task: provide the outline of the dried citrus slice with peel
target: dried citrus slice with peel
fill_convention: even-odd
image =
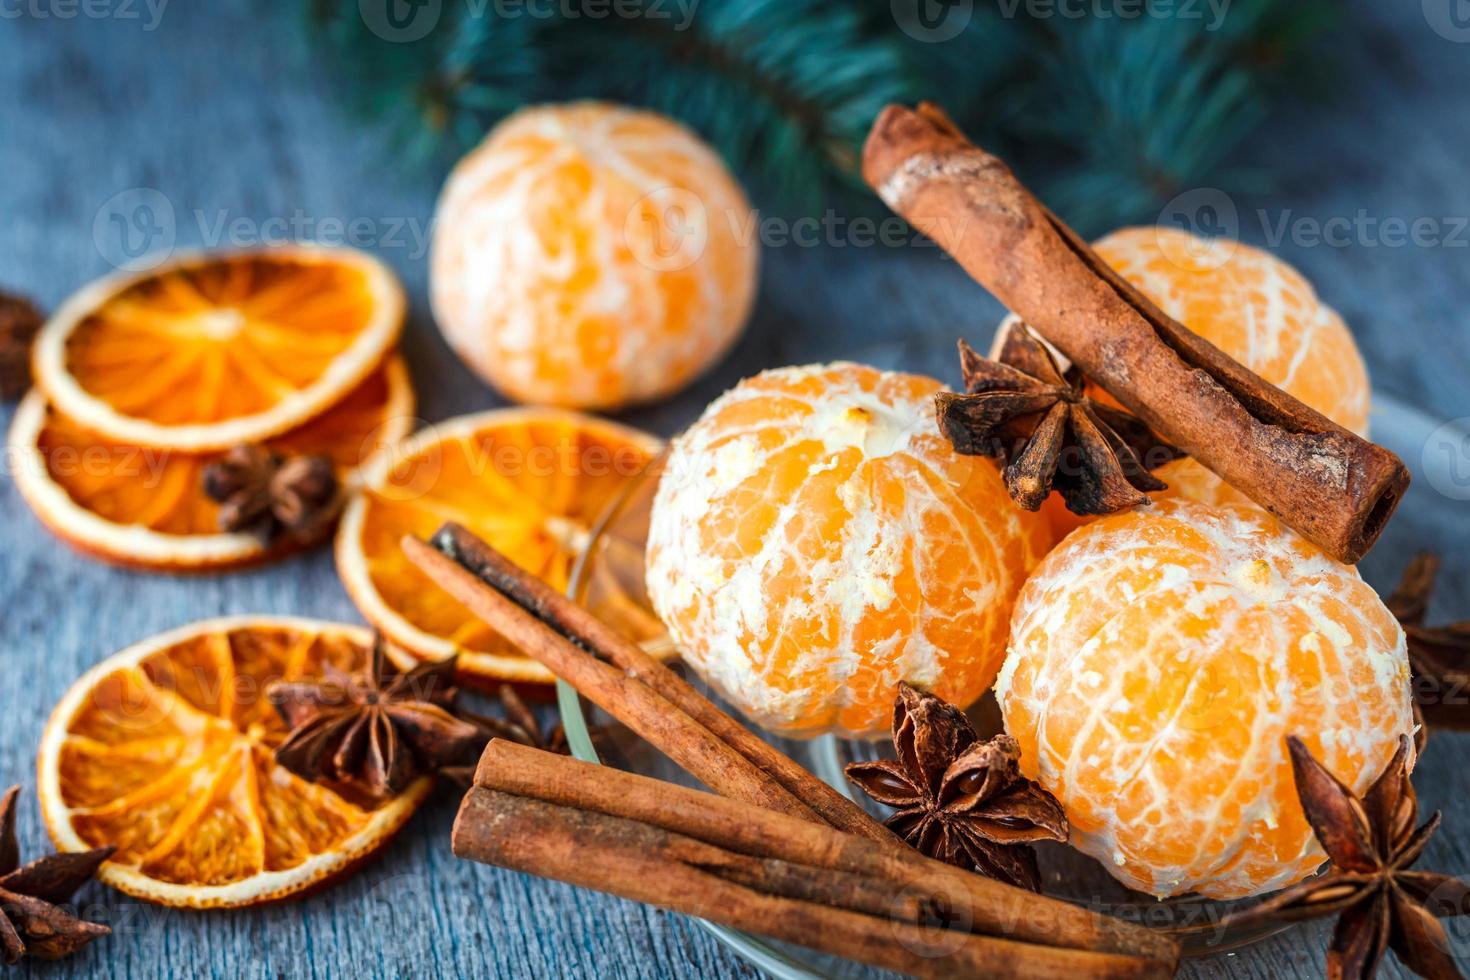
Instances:
[[[36,382],[60,412],[116,442],[200,453],[264,439],[295,428],[330,407],[372,372],[398,339],[406,305],[400,284],[384,264],[363,253],[345,249],[291,247],[257,251],[189,255],[146,273],[110,277],[88,285],[67,300],[39,333],[33,350]]]
[[[118,849],[97,874],[101,881],[128,894],[166,905],[197,908],[242,907],[278,900],[340,879],[380,849],[407,820],[432,788],[432,778],[420,778],[399,796],[373,805],[329,785],[306,782],[276,764],[273,751],[288,731],[263,693],[274,680],[319,676],[328,663],[347,670],[361,669],[369,655],[371,639],[367,629],[306,619],[252,617],[203,621],[146,640],[107,659],[83,675],[59,702],[43,732],[38,760],[38,786],[43,818],[58,849],[68,853],[110,843]]]
[[[403,556],[399,543],[405,533],[426,538],[447,521],[459,522],[557,589],[565,590],[574,560],[587,544],[592,527],[606,509],[663,448],[654,436],[606,421],[566,411],[528,408],[496,410],[448,420],[381,452],[363,467],[362,491],[345,509],[336,540],[337,567],[342,581],[362,614],[399,647],[418,658],[441,659],[457,653],[463,680],[471,684],[502,680],[549,682],[554,678],[539,664],[522,655],[431,582]]]
[[[16,410],[8,441],[17,486],[47,528],[86,553],[130,567],[175,571],[217,569],[272,558],[310,542],[287,541],[271,546],[256,535],[218,531],[219,506],[202,492],[203,471],[219,454],[197,455],[111,443],[48,406],[43,393],[33,390]],[[344,486],[356,483],[358,465],[383,446],[400,440],[412,428],[415,398],[406,366],[396,354],[326,413],[266,444],[288,454],[325,454],[337,464]]]

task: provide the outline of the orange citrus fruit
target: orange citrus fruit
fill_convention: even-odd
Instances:
[[[47,527],[80,550],[112,562],[138,568],[174,571],[217,569],[273,558],[311,542],[286,540],[270,545],[255,534],[220,532],[219,506],[203,492],[203,472],[220,454],[193,454],[114,444],[56,411],[36,389],[17,408],[8,439],[18,489]],[[402,438],[412,427],[415,398],[405,364],[396,355],[324,414],[266,443],[268,448],[290,455],[326,455],[336,463],[345,489],[352,489],[358,465],[382,446]]]
[[[211,908],[257,905],[322,886],[345,875],[383,846],[421,804],[432,787],[432,778],[422,777],[396,798],[371,803],[334,786],[304,781],[275,763],[274,750],[288,730],[263,693],[272,681],[319,677],[328,664],[349,672],[366,667],[372,636],[363,628],[303,619],[251,617],[203,621],[154,637],[110,657],[83,675],[62,698],[44,729],[38,760],[38,786],[44,820],[59,851],[71,853],[110,843],[118,850],[98,871],[99,880],[130,895],[171,906]]]
[[[839,363],[768,371],[743,382],[713,403],[696,424],[674,441],[653,507],[648,546],[648,594],[687,662],[746,716],[771,731],[796,737],[832,732],[854,737],[879,737],[886,731],[898,682],[905,681],[966,707],[991,685],[1001,664],[1011,603],[1025,578],[1052,542],[1045,520],[1014,507],[992,461],[954,454],[935,423],[933,400],[942,385],[927,377]]]
[[[400,285],[385,265],[362,252],[301,246],[252,251],[186,255],[149,272],[109,277],[84,287],[59,308],[36,338],[33,361],[37,385],[62,414],[117,443],[202,453],[261,440],[295,428],[335,404],[379,365],[398,337],[406,307]]]
[[[1169,315],[1257,374],[1349,430],[1366,435],[1369,422],[1370,386],[1365,364],[1350,332],[1338,313],[1320,300],[1310,283],[1291,265],[1263,250],[1231,240],[1207,239],[1169,227],[1132,227],[1116,231],[1093,243],[1099,256]],[[1250,503],[1248,499],[1194,460],[1182,459],[1162,465],[1155,474],[1170,486],[1163,496],[1182,496],[1210,503]],[[1053,499],[1047,507],[1061,535],[1085,522]]]
[[[524,656],[433,583],[402,554],[401,539],[406,534],[428,539],[444,522],[456,521],[556,588],[565,591],[574,561],[587,545],[596,520],[663,448],[655,437],[609,422],[557,409],[498,409],[436,424],[397,445],[386,447],[363,467],[362,491],[345,509],[335,542],[338,573],[361,613],[401,649],[393,659],[402,667],[412,666],[402,651],[414,659],[441,659],[457,654],[461,678],[471,684],[505,680],[550,683],[554,678],[540,664]]]
[[[658,398],[678,390],[719,359],[737,340],[751,309],[759,266],[754,215],[738,184],[712,149],[683,126],[659,114],[594,101],[525,109],[500,124],[450,174],[437,208],[430,275],[434,314],[446,339],[472,369],[516,401],[600,410]]]
[[[1172,499],[1097,520],[1072,534],[1038,566],[1015,605],[1009,653],[995,688],[1007,731],[1020,742],[1023,769],[1060,799],[1073,829],[1072,842],[1129,886],[1161,897],[1194,892],[1216,899],[1234,899],[1285,887],[1311,874],[1325,859],[1298,802],[1284,737],[1299,734],[1326,768],[1362,793],[1413,728],[1405,637],[1397,621],[1354,568],[1338,563],[1259,508]]]

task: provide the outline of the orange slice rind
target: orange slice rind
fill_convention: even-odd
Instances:
[[[326,410],[370,374],[396,342],[404,318],[405,298],[395,275],[375,257],[348,249],[293,246],[255,251],[186,254],[157,269],[108,277],[87,285],[64,302],[37,335],[32,360],[37,385],[63,414],[114,442],[202,453],[263,440],[297,427]]]
[[[118,849],[96,875],[105,884],[139,898],[174,907],[219,908],[254,906],[327,886],[370,858],[402,827],[432,789],[432,778],[417,779],[403,794],[380,803],[367,803],[336,787],[304,781],[274,763],[273,751],[287,730],[263,694],[273,680],[315,676],[327,662],[351,670],[367,658],[372,638],[365,628],[298,618],[240,617],[204,621],[153,637],[106,659],[83,675],[57,704],[43,733],[37,763],[41,813],[56,847],[63,852],[83,851],[107,842]]]
[[[203,493],[203,471],[219,454],[192,454],[113,444],[53,409],[39,390],[33,390],[17,408],[7,440],[17,487],[45,526],[85,553],[128,567],[176,571],[222,569],[274,558],[311,543],[290,540],[268,543],[255,534],[218,531],[218,505]],[[336,463],[344,489],[351,491],[358,480],[358,466],[378,449],[402,438],[412,428],[416,397],[403,359],[395,355],[344,397],[341,402],[299,428],[268,441],[267,446],[289,454],[326,454]]]
[[[495,410],[447,420],[382,451],[362,467],[362,491],[346,505],[335,544],[338,575],[361,613],[408,656],[399,666],[457,655],[462,681],[475,685],[503,680],[548,683],[554,679],[540,664],[520,654],[431,582],[401,554],[402,535],[427,537],[449,520],[460,523],[557,588],[565,591],[573,564],[588,543],[596,521],[663,448],[658,438],[605,420],[557,409],[520,408]],[[641,553],[642,541],[629,544]]]

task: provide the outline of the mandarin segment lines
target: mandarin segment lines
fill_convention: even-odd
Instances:
[[[1023,578],[1050,542],[1044,523],[1011,507],[993,463],[951,454],[935,428],[932,399],[941,386],[931,379],[839,363],[765,372],[742,383],[712,404],[699,422],[677,439],[655,498],[647,564],[648,593],[689,663],[758,724],[785,734],[810,735],[832,730],[871,738],[882,732],[900,679],[935,688],[945,699],[967,705],[982,693],[999,665],[1009,605]]]
[[[1315,731],[1336,771],[1365,779],[1378,770],[1410,723],[1405,643],[1391,616],[1354,570],[1337,564],[1259,510],[1173,500],[1097,522],[1076,533],[1042,564],[1017,600],[1009,656],[995,687],[1008,729],[1023,745],[1023,764],[1065,804],[1079,848],[1102,861],[1125,884],[1163,896],[1195,890],[1213,898],[1234,898],[1297,881],[1322,861],[1293,797],[1281,738],[1290,731]]]
[[[753,301],[757,261],[749,205],[717,156],[686,129],[663,117],[596,102],[528,109],[506,120],[453,169],[437,208],[430,285],[436,316],[450,344],[481,374],[517,400],[587,408],[609,408],[675,391],[723,353],[739,334]]]

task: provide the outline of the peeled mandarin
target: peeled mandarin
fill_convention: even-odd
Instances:
[[[1312,874],[1325,860],[1298,802],[1285,737],[1298,734],[1324,766],[1357,791],[1364,791],[1413,727],[1405,637],[1395,618],[1355,569],[1336,562],[1259,508],[1172,499],[1098,520],[1074,532],[1040,564],[1016,601],[1008,655],[995,688],[1007,731],[1020,742],[1023,770],[1060,799],[1072,828],[1072,844],[1101,861],[1124,885],[1162,897],[1195,892],[1214,899],[1235,899],[1285,887]]]
[[[653,604],[689,664],[731,703],[765,729],[800,738],[828,732],[865,738],[886,734],[897,684],[905,680],[955,704],[970,705],[991,685],[1002,660],[1010,606],[1023,581],[1051,543],[1047,522],[1012,505],[992,461],[954,454],[937,429],[932,402],[941,383],[926,377],[840,363],[766,371],[723,395],[672,446],[651,514],[647,582]]]
[[[1183,230],[1164,227],[1132,227],[1116,231],[1093,243],[1100,257],[1169,315],[1240,363],[1338,424],[1362,435],[1368,431],[1370,388],[1365,363],[1341,315],[1320,300],[1309,282],[1289,264],[1259,248],[1229,240],[1208,240]],[[1162,496],[1181,496],[1210,503],[1250,503],[1249,499],[1193,460],[1181,459],[1161,466],[1155,474],[1171,487]],[[1060,536],[1084,522],[1054,500],[1047,509]]]
[[[751,309],[759,264],[753,212],[740,188],[714,151],[690,131],[662,115],[593,101],[523,109],[499,125],[450,174],[438,206],[430,271],[434,313],[446,339],[471,368],[514,400],[567,407],[608,409],[665,396],[681,388],[720,358],[737,340]]]

